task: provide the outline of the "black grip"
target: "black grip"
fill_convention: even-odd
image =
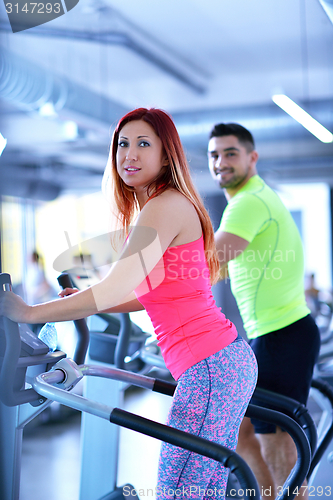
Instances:
[[[309,479],[315,468],[323,456],[331,441],[333,437],[333,412],[331,422],[320,442],[315,453],[313,457],[307,477]],[[311,386],[316,389],[325,397],[329,400],[332,409],[333,411],[333,389],[328,383],[323,380],[319,379],[312,379]]]
[[[5,291],[5,285],[8,285],[11,289],[12,284],[11,282],[11,278],[9,274],[7,273],[1,273],[0,276],[0,289],[4,291]]]
[[[41,397],[32,389],[24,389],[25,372],[25,368],[18,369],[18,362],[21,350],[21,339],[18,324],[3,316],[4,333],[6,341],[6,349],[1,368],[0,374],[1,400],[6,406],[14,406],[38,400]],[[11,276],[7,273],[0,273],[0,285],[2,290],[6,291],[6,285],[11,288]]]
[[[74,356],[74,360],[76,364],[80,365],[84,363],[89,344],[90,338],[89,330],[85,319],[74,320],[75,327],[78,334],[78,340]],[[70,277],[67,273],[63,273],[57,277],[59,285],[64,289],[67,288],[73,288],[73,284]]]
[[[177,386],[175,383],[166,382],[166,381],[158,379],[154,379],[154,384],[152,389],[155,393],[156,392],[170,396],[173,396]]]
[[[61,273],[63,274],[59,275],[57,279],[59,284],[63,289],[68,288],[72,288],[74,287],[70,277],[67,273]]]
[[[120,328],[115,349],[114,359],[116,368],[125,369],[125,358],[128,352],[129,345],[130,341],[130,337],[132,332],[132,324],[129,313],[122,313],[119,315],[120,323]]]

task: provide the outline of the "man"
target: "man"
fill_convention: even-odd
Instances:
[[[258,363],[258,386],[291,397],[306,405],[314,366],[319,352],[320,340],[318,329],[306,305],[304,291],[303,249],[300,236],[292,217],[275,192],[258,176],[256,167],[258,156],[251,133],[239,124],[217,124],[211,132],[208,149],[209,168],[212,176],[224,191],[228,204],[223,214],[220,226],[215,235],[215,239],[220,261],[222,267],[228,266],[232,292],[236,299],[250,344],[256,355]],[[295,445],[289,434],[271,424],[245,418],[241,426],[237,451],[248,463],[256,476],[264,499],[270,499],[276,497],[294,465],[297,457]],[[307,492],[305,487],[300,489],[299,497],[307,499]]]

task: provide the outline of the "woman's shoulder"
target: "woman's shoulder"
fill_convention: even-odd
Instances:
[[[201,234],[201,223],[195,208],[193,204],[182,194],[173,189],[168,189],[159,195],[151,198],[142,209],[137,220],[138,225],[148,226],[156,229],[163,241],[165,249],[171,245],[173,246],[190,242],[199,238]],[[165,236],[163,240],[162,235]]]
[[[153,196],[149,199],[147,201],[141,210],[138,217],[137,221],[145,221],[154,220],[162,222],[166,222],[180,223],[185,220],[194,215],[196,211],[192,203],[181,193],[173,189],[168,189],[160,194]]]
[[[186,207],[194,209],[192,202],[184,195],[175,189],[171,188],[165,191],[159,195],[153,197],[147,202],[152,206],[150,207],[165,206],[174,207],[174,209],[182,208],[185,209]]]

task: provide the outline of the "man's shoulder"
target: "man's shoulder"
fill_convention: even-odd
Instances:
[[[258,176],[254,176],[246,183],[238,193],[229,200],[226,210],[231,210],[244,208],[252,206],[262,206],[263,200],[269,196],[271,190],[263,180]]]
[[[247,196],[251,195],[256,196],[260,196],[266,193],[275,193],[258,174],[256,174],[250,178],[247,182],[239,191],[234,198]]]
[[[273,214],[281,210],[276,210],[276,196],[273,190],[257,175],[250,179],[248,183],[230,200],[222,215],[221,227],[226,231],[235,232],[237,228],[251,228],[253,235],[257,232],[264,222],[272,218]]]
[[[257,175],[251,178],[250,178],[246,185],[229,201],[228,205],[232,206],[252,204],[260,206],[260,205],[264,204],[267,206],[273,206],[275,205],[282,206],[283,204],[280,198],[276,192],[260,177]]]

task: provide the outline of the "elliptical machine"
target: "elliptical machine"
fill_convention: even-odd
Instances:
[[[26,397],[40,401],[40,396],[53,400],[118,425],[129,428],[219,461],[226,467],[230,468],[237,478],[246,498],[260,498],[260,493],[253,475],[244,461],[235,453],[222,446],[183,432],[107,405],[69,392],[83,377],[99,377],[112,379],[172,396],[176,385],[136,373],[132,373],[114,368],[88,365],[77,365],[74,361],[63,358],[65,353],[61,353],[62,359],[47,372],[43,365],[39,373],[31,382],[32,388],[27,389],[22,382],[20,347],[25,343],[25,336],[16,324],[4,318],[4,328],[0,332],[0,336],[5,337],[1,376],[2,387],[7,387],[1,394],[1,399],[6,404],[15,405],[26,404]],[[301,486],[310,466],[311,452],[308,440],[300,426],[291,418],[274,411],[250,405],[246,415],[275,423],[286,429],[294,439],[298,452],[298,460],[284,487],[278,498],[294,498],[293,491]],[[118,488],[104,496],[103,500],[125,499],[130,491],[132,498],[137,498],[135,490],[131,485],[127,485],[126,496],[124,496],[124,487]],[[19,487],[7,484],[4,500],[17,500],[19,496],[13,496],[14,488],[18,491]],[[0,277],[0,286],[5,290],[10,288],[10,276],[3,273]],[[39,366],[44,358],[32,361],[31,366]],[[17,446],[16,462],[21,451]],[[19,481],[17,473],[15,482]],[[20,382],[16,383],[19,376]]]
[[[0,431],[1,441],[1,465],[5,472],[0,491],[2,500],[18,500],[20,485],[20,465],[23,427],[53,401],[57,401],[68,406],[118,425],[129,428],[156,438],[204,455],[220,462],[234,472],[247,497],[256,500],[260,499],[259,488],[251,471],[245,462],[234,452],[224,447],[195,436],[107,405],[69,392],[84,376],[94,376],[118,380],[130,384],[165,393],[165,382],[155,380],[149,377],[113,368],[87,365],[77,365],[73,360],[67,359],[64,352],[49,353],[47,348],[26,325],[18,325],[3,316],[0,331],[0,370],[1,401],[0,405],[1,423]],[[124,500],[128,498],[138,498],[133,485],[124,485],[103,496],[103,500]],[[0,275],[0,288],[5,291],[11,289],[10,276],[4,273]],[[38,410],[30,410],[34,404],[38,406]],[[4,439],[7,434],[16,438]],[[33,367],[34,373],[30,375],[30,367]],[[18,418],[19,414],[24,414],[24,418]]]

